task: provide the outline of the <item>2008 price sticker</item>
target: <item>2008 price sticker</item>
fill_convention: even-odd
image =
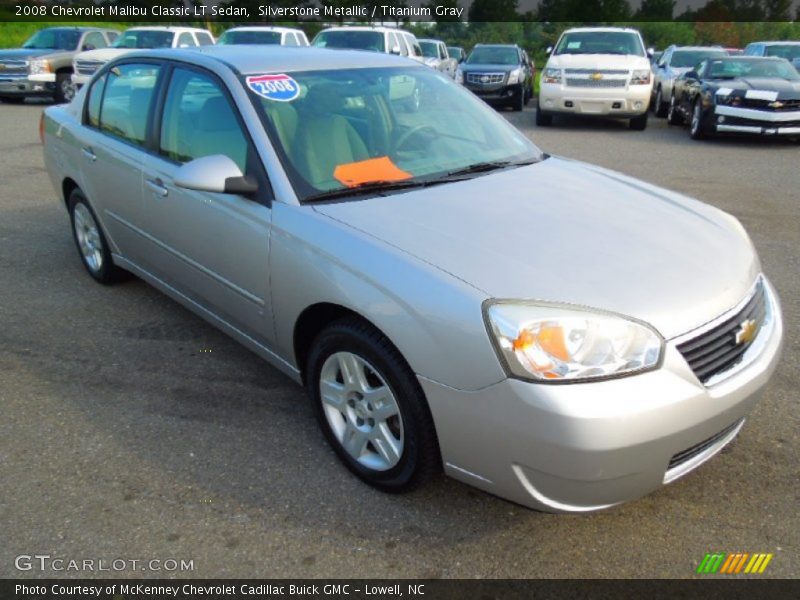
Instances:
[[[297,82],[289,76],[285,74],[269,74],[269,75],[247,76],[246,81],[248,88],[258,95],[269,100],[284,102],[289,102],[297,98],[300,93],[300,88]]]

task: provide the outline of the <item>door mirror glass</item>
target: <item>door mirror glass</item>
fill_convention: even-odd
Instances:
[[[687,71],[684,76],[685,79],[698,79],[698,74],[696,70],[692,69],[692,70]]]
[[[181,166],[175,173],[174,182],[176,186],[187,189],[208,192],[247,195],[253,195],[258,189],[258,185],[252,178],[244,176],[237,164],[227,156],[219,154],[203,157],[193,160]]]
[[[401,51],[400,46],[398,45],[394,45],[391,49],[391,54],[400,55]]]
[[[550,55],[552,53],[553,49],[553,47],[552,46],[548,46],[545,51],[546,53],[546,54]]]

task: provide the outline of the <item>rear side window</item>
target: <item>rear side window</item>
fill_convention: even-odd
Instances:
[[[183,163],[209,155],[222,154],[232,159],[243,172],[247,172],[248,141],[236,116],[235,110],[217,82],[210,77],[198,72],[177,68],[173,73],[165,103],[161,130],[160,153],[170,160]]]
[[[116,66],[108,71],[99,118],[101,131],[137,145],[145,145],[148,116],[161,67],[157,65],[130,63]]]
[[[103,96],[103,92],[106,84],[107,75],[104,75],[94,83],[89,91],[87,106],[87,124],[93,127],[100,128],[100,116],[101,104]]]
[[[287,32],[285,35],[284,39],[285,39],[284,45],[289,46],[297,46],[298,44],[297,40],[294,34],[295,33]]]
[[[83,44],[83,49],[87,50],[105,48],[107,45],[106,41],[101,32],[91,32],[86,35]]]
[[[178,47],[193,47],[197,45],[194,38],[192,34],[188,32],[180,33],[177,44]]]

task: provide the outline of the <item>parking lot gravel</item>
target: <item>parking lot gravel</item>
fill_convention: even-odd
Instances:
[[[596,163],[696,197],[736,215],[745,225],[782,300],[788,330],[783,361],[737,441],[698,471],[643,499],[593,515],[550,515],[525,509],[446,479],[408,495],[385,495],[361,484],[340,465],[322,438],[303,390],[257,357],[138,279],[107,288],[94,283],[82,268],[70,237],[67,217],[44,170],[37,130],[42,104],[0,105],[0,516],[0,577],[84,576],[301,577],[691,577],[706,552],[771,552],[776,554],[763,577],[800,577],[800,452],[798,446],[800,367],[800,168],[800,146],[784,141],[744,140],[691,141],[686,131],[653,119],[645,132],[634,132],[618,121],[565,121],[552,128],[535,128],[533,108],[504,115],[547,152]],[[110,573],[16,569],[15,557],[37,553],[65,559],[192,560],[190,571],[141,570],[141,565]]]

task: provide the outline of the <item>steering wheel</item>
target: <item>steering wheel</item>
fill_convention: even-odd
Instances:
[[[437,131],[432,125],[418,125],[412,127],[399,136],[393,147],[395,152],[397,152],[413,137],[427,131],[429,133],[435,138],[437,135]]]

